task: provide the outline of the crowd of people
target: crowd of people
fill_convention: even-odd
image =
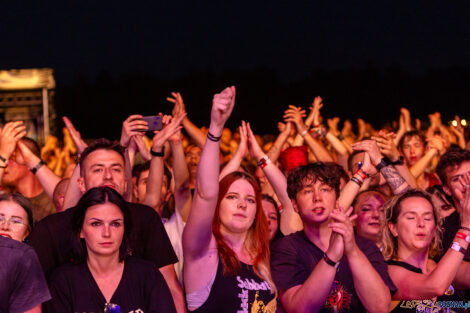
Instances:
[[[308,110],[289,104],[277,125],[278,135],[255,135],[256,126],[244,121],[234,133],[224,126],[235,107],[236,88],[231,86],[214,95],[209,125],[199,127],[190,120],[181,93],[173,93],[166,99],[174,105],[170,115],[160,114],[163,128],[150,134],[142,115],[131,115],[123,122],[120,142],[104,139],[84,140],[69,118],[64,117],[63,144],[51,135],[42,148],[28,136],[22,121],[7,122],[0,130],[0,264],[0,312],[120,312],[124,313],[167,312],[465,312],[470,289],[470,170],[469,129],[457,115],[454,124],[443,124],[439,113],[430,114],[428,128],[403,107],[398,120],[378,130],[359,118],[356,132],[348,119],[339,130],[339,117],[325,118],[321,115],[324,100],[317,95]]]

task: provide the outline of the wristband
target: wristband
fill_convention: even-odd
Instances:
[[[279,208],[279,214],[283,214],[282,213],[284,209],[282,205],[279,205],[278,210]]]
[[[222,135],[217,137],[218,136],[215,136],[209,132],[208,131],[207,138],[207,139],[211,140],[209,141],[217,142],[221,139]]]
[[[450,248],[455,251],[460,252],[465,255],[466,253],[466,249],[465,249],[457,242],[453,242],[451,247]]]
[[[341,141],[344,140],[344,136],[341,134],[336,137]]]
[[[264,155],[257,163],[257,165],[261,167],[262,169],[267,166],[267,165],[272,163],[268,156],[266,155]]]
[[[465,240],[465,241],[470,243],[470,236],[460,232],[457,232],[456,235],[456,237],[461,239]]]
[[[353,176],[350,180],[354,182],[360,186],[358,187],[362,187],[363,182],[361,181],[357,178]]]
[[[380,163],[376,165],[377,172],[378,171],[379,171],[383,168],[387,166],[391,165],[391,161],[388,158],[384,157],[383,157],[380,162]]]
[[[325,262],[327,264],[335,268],[336,269],[338,269],[340,262],[341,261],[336,262],[332,261],[327,255],[328,254],[324,253],[323,259]]]
[[[33,174],[37,174],[36,173],[42,166],[46,164],[43,160],[40,160],[40,161],[37,165],[30,169],[30,170]]]
[[[470,232],[470,228],[469,227],[461,226],[458,228],[461,229],[466,230]]]
[[[150,153],[152,156],[159,157],[164,157],[165,147],[166,146],[162,146],[162,150],[159,152],[152,151],[154,150],[152,149],[151,148]]]
[[[360,176],[362,180],[364,180],[370,177],[370,175],[366,173],[361,169],[358,169],[357,173],[356,171],[356,175]]]
[[[404,163],[404,157],[402,156],[401,155],[397,161],[390,161],[392,165],[403,165]]]

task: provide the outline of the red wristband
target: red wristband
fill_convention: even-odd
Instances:
[[[369,177],[369,175],[363,171],[361,170],[363,169],[359,169],[356,173],[358,175],[363,179],[361,180],[364,180]]]

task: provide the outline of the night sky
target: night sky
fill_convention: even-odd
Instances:
[[[304,1],[222,2],[215,4],[180,1],[127,2],[87,1],[73,2],[63,1],[2,1],[0,13],[0,69],[34,68],[49,67],[54,69],[57,86],[59,113],[71,115],[77,112],[77,108],[71,109],[73,91],[78,80],[94,84],[105,72],[108,78],[116,81],[131,73],[166,81],[165,88],[158,89],[158,95],[162,100],[170,90],[175,90],[184,77],[199,77],[193,73],[215,73],[217,78],[229,77],[228,73],[233,72],[251,77],[249,81],[256,81],[256,72],[265,69],[287,93],[300,92],[305,96],[291,95],[293,102],[307,106],[314,94],[331,95],[335,91],[341,94],[345,81],[330,73],[346,73],[354,79],[354,72],[371,69],[379,74],[396,68],[412,80],[435,72],[451,70],[459,84],[442,82],[455,87],[447,89],[458,95],[451,107],[470,117],[468,92],[470,61],[470,1]],[[316,73],[323,73],[334,80],[326,87],[298,87]],[[330,113],[340,115],[346,103],[330,95]],[[432,111],[423,101],[416,101],[420,113]],[[256,91],[256,85],[245,89],[245,103]],[[210,94],[219,90],[205,90],[206,96],[198,101],[210,101]],[[441,107],[432,106],[432,110],[447,110],[450,103],[443,103]],[[373,119],[380,114],[369,112],[366,118]],[[406,99],[422,99],[422,95],[417,94]],[[258,92],[269,93],[270,87],[266,86]],[[191,88],[182,91],[191,99]],[[393,103],[395,112],[404,103]],[[80,125],[83,115],[77,115],[75,119]],[[217,88],[218,84],[209,84],[207,88]],[[426,90],[421,79],[419,89]],[[187,86],[191,82],[184,82],[181,87]],[[368,94],[366,89],[358,95]],[[239,82],[235,80],[219,84]],[[271,105],[267,99],[263,105]],[[407,88],[415,89],[412,83]],[[273,100],[272,105],[280,105]],[[196,120],[201,118],[195,113]]]

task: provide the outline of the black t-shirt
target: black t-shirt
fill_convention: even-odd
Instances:
[[[153,262],[160,268],[164,266],[176,263],[178,260],[175,254],[170,241],[159,216],[152,208],[144,205],[133,203],[128,203],[132,223],[131,246],[134,255],[142,259]],[[68,263],[73,259],[73,255],[71,221],[75,207],[65,211],[48,216],[38,223],[29,237],[29,243],[35,250],[46,275],[47,280],[58,266]]]
[[[20,313],[30,310],[51,298],[43,272],[35,252],[32,248],[25,244],[11,239],[0,236],[0,313]]]
[[[455,210],[451,215],[447,216],[443,221],[443,227],[442,225],[443,230],[442,249],[440,255],[435,258],[435,261],[438,262],[451,246],[454,240],[455,236],[458,231],[461,224],[460,217],[458,213]],[[464,261],[470,261],[470,249],[467,249],[464,259]]]
[[[439,302],[443,302],[448,303],[461,300],[458,295],[454,287],[451,284],[443,296],[437,297],[437,301],[431,300],[410,300],[392,301],[392,306],[394,307],[390,313],[399,313],[422,312],[428,312],[439,313],[443,312],[452,313],[464,313],[466,310],[459,308],[450,308],[447,312],[447,308],[439,307]],[[399,266],[413,272],[417,273],[422,274],[422,270],[410,264],[403,262],[390,260],[386,262],[391,265]]]
[[[194,313],[217,313],[221,312],[228,313],[258,312],[271,313],[275,313],[277,305],[275,294],[271,292],[269,283],[265,281],[255,274],[251,265],[241,263],[241,269],[238,274],[231,276],[223,276],[223,263],[219,260],[216,276],[208,298],[202,306],[195,310],[189,312]]]
[[[287,290],[295,286],[302,285],[307,279],[314,269],[317,263],[321,261],[324,255],[323,251],[310,241],[303,231],[299,231],[278,240],[273,246],[271,253],[271,267],[273,278],[278,290]],[[343,256],[334,279],[329,296],[325,299],[325,303],[320,312],[366,312],[355,290],[352,274],[347,259]],[[389,288],[392,294],[397,290],[388,274],[387,266],[381,253],[377,246],[370,240],[356,235],[356,242],[358,247],[365,255]],[[371,286],[371,292],[373,292],[373,286]]]
[[[122,277],[116,290],[111,298],[110,303],[119,305],[121,313],[135,312],[144,313],[164,312],[172,313],[176,312],[172,297],[168,287],[162,275],[158,270],[153,263],[141,260],[134,257],[128,257],[125,261]],[[46,303],[45,307],[48,313],[72,313],[76,312],[85,313],[94,313],[103,312],[105,307],[106,301],[86,264],[79,265],[75,264],[68,264],[58,268],[53,274],[50,280],[50,287],[52,296],[52,300]]]

